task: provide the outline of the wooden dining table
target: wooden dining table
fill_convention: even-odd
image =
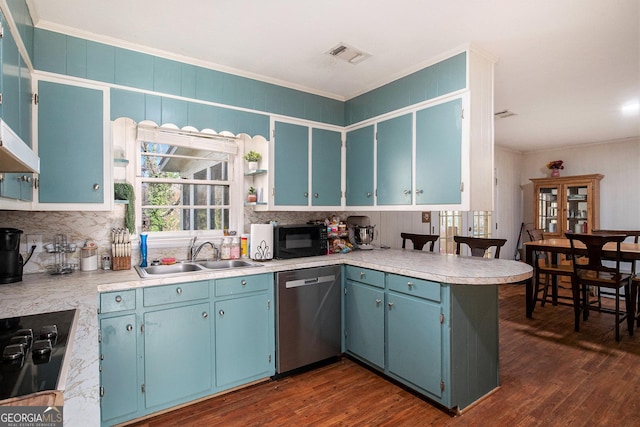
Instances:
[[[535,268],[533,257],[534,251],[542,251],[547,252],[556,258],[558,254],[571,254],[571,246],[569,240],[565,238],[553,238],[534,241],[524,242],[525,252],[525,259],[527,263]],[[623,261],[632,262],[640,261],[640,243],[631,243],[623,242],[621,245],[621,256]],[[534,276],[526,280],[526,317],[531,319],[535,307],[534,282]],[[605,252],[605,256],[615,256],[616,247],[616,243],[608,243],[604,248]],[[583,249],[586,255],[586,250],[584,246],[581,242],[575,241],[576,249],[579,254]]]

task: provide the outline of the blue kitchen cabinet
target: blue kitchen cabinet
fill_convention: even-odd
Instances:
[[[387,312],[388,332],[388,373],[397,379],[406,381],[429,393],[430,398],[442,399],[443,389],[440,385],[444,383],[443,372],[443,349],[442,344],[443,326],[440,320],[442,309],[439,301],[431,301],[425,298],[411,296],[391,291],[388,294]],[[430,283],[439,295],[440,289],[440,283]],[[410,283],[419,282],[413,279],[406,279]]]
[[[345,347],[347,352],[381,369],[385,367],[385,294],[384,290],[385,282],[384,273],[378,271],[350,266],[345,266],[346,290],[344,298],[345,314],[344,326],[345,330]]]
[[[135,314],[126,314],[101,319],[99,324],[100,328],[100,373],[101,421],[106,424],[120,420],[133,418],[138,410],[137,338],[139,331]]]
[[[4,30],[2,39],[0,37],[2,48],[2,82],[1,86],[2,94],[2,102],[0,106],[2,114],[2,120],[20,137],[20,54],[15,40],[4,17],[1,13],[1,18],[0,22]],[[30,140],[25,142],[30,145]]]
[[[461,176],[462,166],[462,125],[463,115],[461,97],[453,100],[422,109],[416,112],[416,204],[423,205],[436,204],[460,204],[462,195],[461,190],[462,180]]]
[[[274,185],[275,189],[274,204],[278,206],[308,206],[309,176],[309,127],[281,122],[275,122],[274,152]]]
[[[101,421],[105,425],[112,425],[135,417],[139,409],[139,400],[138,340],[140,329],[135,313],[136,303],[135,289],[102,293],[98,297],[99,316],[100,388]]]
[[[312,203],[313,206],[341,206],[341,157],[342,137],[340,132],[323,129],[314,128],[312,131]]]
[[[374,200],[374,126],[370,125],[353,131],[347,132],[346,141],[346,206],[373,206]]]
[[[412,201],[412,172],[413,114],[409,113],[404,115],[380,122],[377,126],[377,176],[376,193],[378,205],[410,205]]]
[[[103,91],[89,88],[45,81],[40,80],[38,84],[39,101],[38,106],[38,153],[41,160],[39,182],[39,203],[82,203],[95,204],[104,203],[104,132]]]
[[[384,290],[348,280],[346,284],[345,307],[346,316],[345,323],[345,346],[347,351],[353,355],[368,362],[381,369],[384,369],[384,303]]]
[[[161,309],[144,313],[144,361],[145,383],[145,405],[148,410],[157,410],[194,399],[210,393],[212,389],[212,360],[211,321],[209,317],[210,307],[209,301],[201,303]]]
[[[275,362],[274,313],[272,305],[273,287],[273,276],[268,274],[219,279],[215,280],[215,369],[217,390],[223,390],[273,375],[275,371]]]
[[[143,319],[144,327],[144,363],[145,405],[148,410],[157,410],[194,399],[211,393],[213,387],[212,340],[212,327],[210,314],[209,281],[199,281],[146,288],[142,289],[144,309]]]

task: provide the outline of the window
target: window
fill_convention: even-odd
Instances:
[[[456,245],[453,239],[453,235],[466,235],[463,230],[467,229],[471,230],[470,237],[491,238],[492,211],[470,211],[466,212],[456,211],[440,211],[440,252],[454,254]],[[472,224],[469,226],[465,225],[468,223]]]
[[[235,163],[238,147],[233,138],[208,136],[184,131],[139,126],[137,139],[138,155],[138,186],[139,210],[142,232],[190,232],[205,230],[221,231],[225,229],[236,229],[241,222],[242,211],[235,206],[233,195],[240,180],[235,177]]]

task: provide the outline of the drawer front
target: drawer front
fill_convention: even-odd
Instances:
[[[388,278],[389,288],[391,290],[418,297],[427,299],[438,302],[441,302],[440,291],[441,287],[440,283],[393,274],[389,274]]]
[[[100,313],[110,313],[134,309],[136,308],[135,293],[134,289],[110,292],[100,294]]]
[[[215,280],[215,296],[225,296],[267,290],[270,284],[273,280],[273,276],[269,274],[263,274],[259,275],[242,276]]]
[[[209,296],[209,281],[200,281],[198,282],[189,282],[162,286],[143,288],[143,303],[145,307],[166,304],[183,302],[208,298]]]
[[[363,283],[382,288],[384,288],[385,280],[385,274],[384,272],[353,266],[346,266],[346,279]]]

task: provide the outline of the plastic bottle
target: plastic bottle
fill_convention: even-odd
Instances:
[[[221,247],[221,259],[226,260],[230,259],[231,257],[231,245],[230,241],[228,237],[224,237]]]
[[[231,259],[239,259],[240,257],[240,242],[238,238],[238,237],[233,236],[231,243],[230,256]]]
[[[141,262],[140,266],[143,267],[147,267],[147,234],[140,234],[140,244],[141,258]]]
[[[242,234],[241,237],[241,257],[243,258],[247,258],[248,256],[248,237],[250,237],[246,234]]]

